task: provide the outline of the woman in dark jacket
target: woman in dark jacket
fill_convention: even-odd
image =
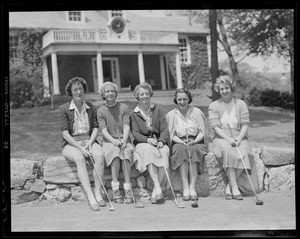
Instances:
[[[169,148],[167,145],[169,138],[169,134],[165,114],[161,108],[150,101],[153,94],[151,85],[147,83],[141,83],[135,87],[134,93],[133,93],[139,102],[131,115],[131,129],[134,139],[134,144],[136,148],[134,155],[134,159],[137,168],[141,173],[148,170],[154,184],[154,188],[152,194],[151,203],[155,204],[164,202],[164,194],[162,191],[161,184],[165,176],[165,172],[164,167],[169,168]]]
[[[87,83],[83,78],[75,77],[71,78],[65,88],[66,94],[72,97],[71,101],[60,106],[59,113],[60,131],[62,131],[62,153],[65,158],[76,163],[79,180],[85,191],[88,199],[91,210],[96,211],[100,210],[99,206],[106,206],[106,202],[102,199],[101,190],[101,184],[94,169],[93,173],[95,185],[95,195],[93,194],[86,165],[86,159],[92,156],[95,162],[95,165],[102,179],[104,174],[104,154],[101,147],[96,140],[98,133],[98,124],[96,110],[92,104],[83,100],[84,94],[87,90]]]

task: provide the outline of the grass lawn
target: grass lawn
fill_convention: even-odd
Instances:
[[[53,109],[48,105],[30,108],[10,109],[10,143],[11,158],[25,158],[31,160],[43,162],[50,157],[61,156],[61,149],[60,145],[61,139],[61,132],[59,131],[58,118],[58,109],[62,102],[56,102]],[[269,143],[270,146],[278,145],[293,145],[294,141],[294,130],[293,126],[294,118],[294,112],[284,112],[268,110],[259,107],[255,108],[249,108],[253,130],[248,133],[251,135],[250,139],[265,145]],[[132,111],[138,102],[124,101],[122,102],[127,104]],[[162,105],[162,106],[166,113],[174,108],[174,104],[170,105]],[[275,131],[280,129],[280,125],[283,132],[278,131],[278,139],[274,135]],[[207,117],[207,107],[200,107]],[[209,135],[211,140],[212,132],[209,126]],[[268,133],[273,133],[273,135],[268,136]],[[95,106],[100,106],[96,102]],[[284,137],[282,136],[286,133]]]

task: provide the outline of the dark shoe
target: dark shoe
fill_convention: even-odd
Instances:
[[[238,200],[243,200],[243,198],[241,194],[237,194],[239,195],[233,195],[233,199]]]
[[[131,190],[125,190],[125,196],[124,200],[126,204],[132,204],[134,202],[132,192],[131,194]]]
[[[194,200],[198,200],[198,196],[196,195],[192,195],[190,196],[191,200],[196,201]]]
[[[157,198],[157,204],[163,204],[165,202],[165,198],[163,193],[159,193],[161,194],[158,194],[156,198]]]
[[[101,207],[105,207],[107,205],[105,201],[102,199],[98,201],[97,199],[98,206],[99,205]]]
[[[99,205],[97,204],[92,204],[94,205],[90,204],[89,205],[91,210],[94,211],[99,211],[100,209]]]
[[[157,198],[152,197],[150,198],[151,204],[157,204]]]
[[[190,199],[190,195],[186,196],[183,196],[183,201],[190,201],[191,197]]]
[[[120,190],[113,190],[113,198],[114,202],[118,204],[122,204],[123,202],[123,198],[121,194]]]
[[[231,194],[226,193],[225,195],[225,199],[228,200],[232,200],[233,199],[233,195]]]

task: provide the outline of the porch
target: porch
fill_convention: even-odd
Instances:
[[[160,89],[165,90],[174,88],[174,85],[181,88],[182,84],[181,66],[179,46],[177,33],[129,31],[120,38],[116,38],[108,32],[103,30],[50,30],[43,38],[43,48],[44,86],[49,87],[50,80],[53,85],[54,95],[61,95],[68,79],[76,75],[81,76],[87,80],[90,89],[95,93],[99,92],[101,85],[106,81],[114,82],[121,89],[125,89],[147,81],[152,84],[154,89]],[[169,63],[166,57],[169,54],[175,54],[176,79],[171,79],[169,67]]]
[[[43,49],[50,45],[54,43],[107,43],[111,43],[118,42],[116,43],[147,44],[179,44],[178,39],[178,34],[176,33],[150,32],[152,31],[140,31],[128,30],[127,34],[123,37],[121,39],[112,35],[106,30],[97,30],[82,29],[78,30],[51,30],[44,36],[43,41]]]

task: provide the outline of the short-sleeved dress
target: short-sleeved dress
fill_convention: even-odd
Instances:
[[[219,127],[229,136],[231,135],[227,124],[229,124],[236,139],[240,132],[242,125],[250,123],[249,116],[249,112],[246,103],[242,100],[234,98],[231,102],[227,104],[220,99],[215,101],[211,103],[208,110],[210,122],[212,128]],[[228,167],[238,169],[244,169],[243,163],[236,147],[232,147],[227,141],[215,134],[214,136],[212,150],[217,158],[222,164],[225,171]],[[249,174],[251,174],[250,153],[250,146],[246,135],[242,140],[239,149],[246,168]]]
[[[134,159],[136,167],[141,173],[147,170],[147,165],[152,164],[158,167],[164,167],[169,168],[169,148],[167,144],[169,139],[169,134],[165,117],[165,114],[161,108],[156,105],[151,103],[150,109],[151,117],[147,118],[137,106],[134,110],[130,117],[132,134],[133,134],[135,148]],[[159,149],[146,142],[148,137],[154,137],[154,134],[158,141],[165,143],[163,147]]]
[[[107,128],[108,131],[113,138],[118,139],[118,131],[122,140],[123,134],[123,125],[129,125],[129,109],[127,105],[123,103],[117,102],[113,107],[109,107],[105,104],[100,106],[97,110],[97,117],[99,124],[99,130],[101,133],[104,128]],[[114,145],[103,136],[103,141],[102,146],[104,153],[105,161],[107,167],[111,164],[114,158],[119,157],[121,160],[128,159],[132,165],[133,163],[133,157],[132,155],[134,150],[129,138],[128,139],[126,149],[125,147],[124,151],[122,155],[119,147]]]
[[[203,133],[204,137],[202,141],[194,145],[190,145],[191,161],[193,163],[199,162],[199,168],[203,168],[204,161],[204,157],[207,153],[208,148],[204,139],[206,139],[205,120],[201,110],[193,106],[190,106],[188,111],[185,116],[180,112],[178,108],[171,110],[167,115],[167,122],[169,126],[169,130],[171,137],[176,136],[184,140],[186,139],[186,129],[188,132],[188,139],[195,139],[199,133],[199,132]],[[188,146],[178,143],[171,142],[171,166],[174,171],[178,166],[183,165],[184,161],[189,162],[188,157]],[[199,169],[199,173],[201,173]]]

